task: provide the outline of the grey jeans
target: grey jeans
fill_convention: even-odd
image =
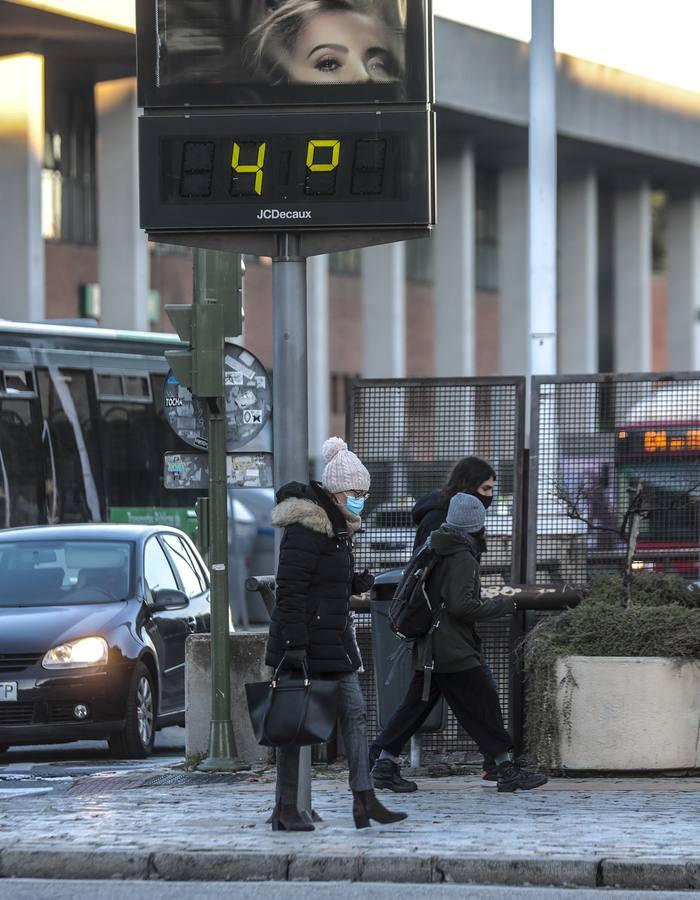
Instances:
[[[349,765],[349,785],[352,791],[372,790],[372,784],[369,773],[366,706],[359,682],[358,674],[355,672],[350,674],[340,674],[336,677],[339,684],[339,721]],[[299,747],[290,746],[277,748],[277,802],[296,806],[297,800],[299,757]]]

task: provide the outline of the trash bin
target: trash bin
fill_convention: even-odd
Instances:
[[[394,569],[377,575],[370,597],[372,647],[375,675],[377,719],[378,727],[382,729],[387,725],[391,717],[402,702],[414,673],[412,652],[405,652],[397,662],[392,656],[406,644],[392,632],[388,622],[388,609],[395,589],[402,575],[402,569]],[[447,719],[447,710],[445,702],[441,697],[421,728],[420,733],[441,731],[445,726]]]

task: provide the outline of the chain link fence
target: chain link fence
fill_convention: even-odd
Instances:
[[[621,572],[629,562],[632,570],[673,573],[692,580],[699,578],[700,538],[700,377],[697,373],[569,376],[533,378],[530,444],[531,448],[527,548],[527,580],[584,583],[598,573]]]
[[[411,556],[415,531],[411,513],[416,500],[442,487],[455,463],[464,456],[477,455],[489,461],[498,474],[494,500],[487,517],[488,551],[481,562],[484,585],[521,582],[521,553],[525,380],[521,378],[468,379],[392,380],[360,380],[352,387],[348,421],[348,441],[370,471],[372,482],[364,530],[356,539],[354,547],[357,569],[368,567],[373,574],[403,566]],[[498,685],[505,717],[512,718],[511,680],[513,639],[510,617],[479,625],[485,655]],[[358,638],[366,669],[360,677],[367,702],[370,738],[377,732],[376,700],[369,614],[357,616]],[[442,732],[424,735],[423,748],[433,752],[476,751],[476,747],[449,712],[447,726]]]

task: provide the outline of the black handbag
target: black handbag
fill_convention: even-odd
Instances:
[[[257,742],[264,746],[303,746],[326,742],[331,738],[335,727],[338,711],[339,683],[334,679],[312,679],[305,666],[302,677],[293,676],[280,678],[281,664],[269,681],[245,684],[249,714]]]

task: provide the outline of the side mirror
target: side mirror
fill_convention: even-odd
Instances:
[[[151,612],[158,612],[182,609],[188,606],[188,599],[184,592],[175,589],[163,588],[153,593],[153,603],[150,607]]]

